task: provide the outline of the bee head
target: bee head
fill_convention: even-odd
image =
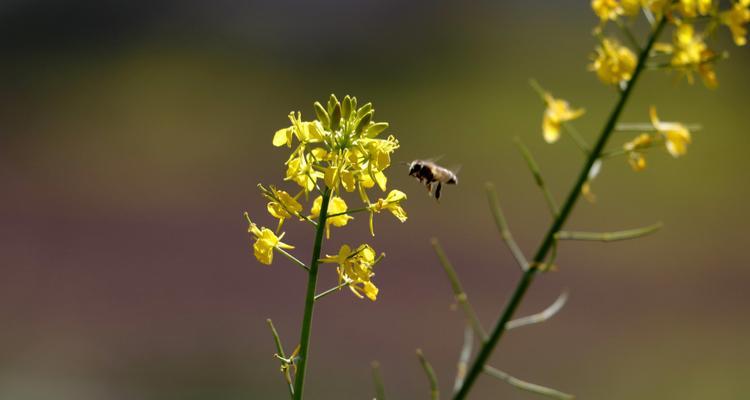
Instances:
[[[409,175],[412,176],[417,176],[423,167],[422,163],[420,161],[416,160],[409,163]]]

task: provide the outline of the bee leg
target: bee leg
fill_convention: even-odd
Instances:
[[[438,182],[436,187],[435,194],[435,199],[438,200],[440,199],[442,184],[441,182]]]
[[[427,182],[426,185],[427,190],[429,195],[432,196],[432,186],[431,182]]]

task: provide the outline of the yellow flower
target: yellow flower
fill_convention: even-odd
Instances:
[[[381,198],[367,208],[370,210],[370,230],[372,235],[374,236],[374,228],[373,224],[374,214],[378,213],[384,209],[389,211],[403,223],[407,220],[407,214],[400,204],[403,201],[407,199],[406,194],[398,190],[392,190],[385,199]]]
[[[545,110],[542,123],[543,135],[546,142],[553,143],[559,140],[561,124],[566,121],[574,120],[584,114],[585,110],[581,108],[579,109],[571,109],[567,101],[560,99],[556,99],[548,93],[544,93],[545,101],[547,107]]]
[[[248,232],[257,238],[253,247],[255,256],[261,264],[269,265],[272,263],[273,257],[273,249],[292,249],[295,247],[279,241],[284,237],[283,233],[277,237],[274,232],[267,228],[258,228],[256,224],[250,222]]]
[[[707,47],[701,35],[695,35],[695,31],[693,25],[686,23],[682,23],[676,28],[674,39],[675,49],[672,60],[672,65],[677,66],[685,66],[700,63],[703,59],[703,55]]]
[[[616,40],[610,39],[603,39],[600,46],[595,51],[594,62],[590,65],[590,69],[596,72],[597,76],[603,83],[608,84],[616,85],[623,81],[629,81],[635,69],[637,60],[635,54],[628,48],[619,44]]]
[[[333,195],[329,201],[326,222],[326,238],[330,238],[330,225],[333,225],[337,227],[342,227],[346,225],[350,219],[354,219],[350,215],[344,214],[348,209],[345,201],[341,198]],[[311,218],[317,218],[320,214],[322,203],[322,196],[318,196],[313,203],[311,211]]]
[[[677,5],[677,8],[685,17],[692,18],[699,16],[707,15],[710,12],[713,5],[713,0],[680,0]]]
[[[279,224],[277,229],[277,233],[280,229],[285,219],[295,216],[298,216],[302,209],[302,205],[297,200],[285,191],[276,189],[275,187],[271,186],[269,191],[267,191],[265,195],[270,201],[267,205],[268,212],[274,217],[279,219]]]
[[[646,160],[642,152],[633,151],[628,154],[628,161],[631,167],[634,171],[639,172],[646,168]]]
[[[650,134],[642,133],[631,141],[624,144],[623,148],[627,151],[631,151],[638,150],[650,147],[653,140]]]
[[[382,256],[377,258],[374,250],[368,244],[362,244],[356,250],[352,251],[348,245],[342,245],[337,255],[324,257],[320,261],[324,263],[333,263],[338,264],[337,269],[340,283],[345,282],[353,293],[363,299],[363,294],[371,300],[375,302],[378,292],[378,288],[370,281],[374,275],[373,268],[379,261]]]
[[[615,20],[619,15],[623,13],[623,10],[618,0],[592,0],[591,3],[592,8],[595,13],[600,19],[602,23],[603,23],[609,20]]]
[[[317,142],[321,141],[325,132],[319,121],[305,122],[301,121],[301,113],[295,113],[293,112],[289,114],[289,118],[292,123],[290,127],[278,130],[275,134],[272,142],[274,146],[279,147],[286,145],[290,148],[293,141],[293,135],[296,136],[300,143]]]
[[[649,111],[652,124],[659,133],[664,137],[666,144],[666,149],[673,157],[677,157],[683,155],[687,152],[687,146],[691,141],[691,135],[687,128],[682,124],[674,122],[666,122],[660,121],[656,113],[656,108],[652,106]]]
[[[285,180],[291,180],[295,182],[304,189],[306,193],[311,192],[315,187],[317,179],[325,177],[323,173],[314,169],[312,165],[308,161],[304,152],[298,152],[296,156],[293,155],[291,159],[287,163],[287,170]]]
[[[631,16],[635,16],[640,12],[643,5],[643,0],[622,0],[621,5],[624,15]]]
[[[741,46],[745,45],[747,41],[746,39],[747,31],[745,26],[750,20],[750,10],[747,8],[750,7],[750,0],[740,0],[734,2],[730,10],[722,12],[720,15],[720,19],[723,24],[727,25],[731,32],[736,45]]]

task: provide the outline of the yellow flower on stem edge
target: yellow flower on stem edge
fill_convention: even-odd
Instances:
[[[674,157],[678,157],[685,154],[687,151],[687,146],[691,141],[691,136],[689,131],[683,124],[675,122],[666,122],[660,121],[656,113],[656,109],[653,105],[649,111],[651,121],[656,130],[663,136],[666,143],[666,150]]]
[[[276,231],[279,232],[285,219],[292,217],[297,217],[302,210],[302,206],[296,199],[299,195],[292,197],[288,192],[281,190],[277,190],[274,186],[270,186],[270,189],[265,189],[264,187],[260,186],[264,196],[271,201],[267,205],[267,209],[270,215],[280,220]]]
[[[542,125],[543,134],[544,138],[547,143],[554,143],[559,139],[561,126],[562,123],[568,121],[578,118],[586,112],[583,108],[576,109],[572,109],[567,101],[560,99],[555,99],[550,93],[545,93],[544,97],[547,107],[544,113]]]
[[[720,19],[723,24],[727,25],[731,32],[736,45],[741,46],[745,45],[747,41],[746,37],[747,33],[746,25],[750,22],[750,0],[741,0],[733,2],[731,9],[720,14]]]
[[[337,196],[332,196],[329,202],[328,206],[326,222],[326,238],[330,238],[330,225],[333,225],[337,227],[344,227],[350,220],[354,218],[349,215],[345,214],[348,209],[346,202],[341,198]],[[322,196],[318,196],[314,201],[311,210],[311,218],[317,218],[320,214],[322,202]]]
[[[599,79],[606,84],[617,85],[624,81],[629,81],[635,68],[637,59],[634,53],[628,48],[623,46],[613,39],[603,39],[600,46],[595,49],[594,62],[589,66],[590,70],[595,71]]]
[[[253,246],[255,256],[261,264],[270,265],[273,260],[273,249],[292,249],[295,247],[279,241],[283,238],[284,233],[277,237],[270,229],[264,227],[260,228],[254,223],[250,221],[246,213],[250,226],[249,224],[248,232],[255,236],[256,240]]]
[[[385,209],[391,212],[402,223],[407,220],[407,214],[400,204],[403,201],[407,199],[406,194],[398,190],[391,190],[385,199],[381,198],[367,208],[370,210],[370,232],[374,237],[374,228],[373,224],[374,214],[379,212]]]
[[[331,263],[338,264],[337,269],[340,283],[346,282],[351,291],[358,297],[363,298],[363,295],[375,302],[379,290],[370,280],[374,276],[373,267],[379,262],[383,255],[376,258],[376,254],[373,248],[366,244],[362,244],[356,250],[352,251],[349,245],[342,245],[337,255],[333,256],[327,256],[319,261],[326,263]]]

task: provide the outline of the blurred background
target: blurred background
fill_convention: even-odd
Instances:
[[[306,395],[311,399],[372,399],[370,361],[380,360],[388,396],[398,399],[428,398],[428,384],[413,352],[420,346],[436,368],[444,394],[449,393],[463,337],[463,317],[452,308],[452,291],[427,241],[434,236],[442,241],[487,329],[492,326],[520,274],[494,228],[483,190],[485,181],[494,182],[518,242],[532,254],[550,222],[543,200],[511,139],[519,135],[534,153],[555,195],[561,202],[583,161],[570,139],[547,146],[540,133],[543,104],[527,83],[532,76],[555,95],[588,109],[576,126],[593,142],[617,96],[586,69],[595,42],[591,32],[597,21],[586,1],[505,2],[291,1],[5,1],[0,2],[0,380],[0,398],[17,400],[164,399],[283,399],[287,397],[265,318],[273,318],[288,350],[297,345],[306,277],[281,257],[270,268],[255,261],[242,212],[247,209],[258,223],[275,226],[255,185],[260,182],[290,188],[282,179],[288,151],[271,147],[274,130],[288,126],[287,113],[296,109],[313,118],[312,102],[347,93],[375,104],[377,120],[389,121],[402,146],[395,154],[388,185],[407,192],[409,220],[403,226],[388,214],[376,219],[376,237],[369,240],[366,215],[336,231],[324,251],[332,254],[343,241],[368,240],[387,255],[374,278],[381,291],[375,304],[344,291],[320,300],[315,316]],[[747,149],[750,144],[747,123],[750,53],[734,46],[724,26],[713,45],[731,50],[731,59],[718,65],[719,90],[690,85],[662,71],[645,74],[623,116],[624,122],[646,122],[649,104],[657,104],[662,119],[702,124],[686,157],[674,160],[661,150],[648,153],[648,170],[634,174],[622,158],[607,162],[593,185],[597,202],[580,201],[567,228],[598,231],[627,229],[662,221],[666,227],[645,239],[615,243],[563,243],[559,250],[559,271],[538,277],[519,314],[539,312],[567,288],[571,298],[560,314],[547,323],[507,333],[491,363],[519,377],[576,394],[580,399],[741,399],[750,394],[749,294]],[[461,165],[459,186],[447,188],[439,205],[396,163],[441,155],[445,166]],[[534,398],[491,378],[482,377],[471,398]],[[312,233],[300,224],[286,222],[287,237],[303,260],[309,256]],[[336,283],[333,269],[321,271],[321,290]],[[632,137],[617,133],[610,144],[618,146]]]

